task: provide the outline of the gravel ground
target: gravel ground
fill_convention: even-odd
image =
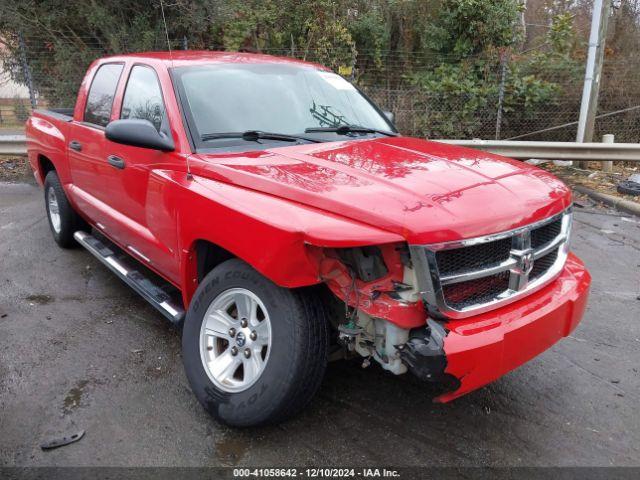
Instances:
[[[617,191],[617,186],[621,181],[626,180],[633,174],[637,174],[640,170],[637,162],[614,162],[612,172],[605,172],[602,170],[603,162],[588,162],[588,169],[582,169],[571,166],[556,165],[554,162],[549,161],[537,166],[549,171],[560,178],[568,184],[573,186],[580,185],[602,193],[615,196],[615,197],[640,204],[640,196],[634,195],[623,194]]]
[[[257,430],[234,431],[211,420],[192,396],[181,366],[179,333],[84,250],[58,250],[49,233],[40,189],[28,183],[0,183],[0,466],[218,466],[357,465],[432,466],[577,466],[640,465],[640,299],[640,221],[592,206],[577,210],[573,246],[589,267],[594,278],[590,303],[584,320],[574,333],[539,357],[491,385],[446,405],[432,404],[429,389],[409,376],[395,377],[374,366],[364,370],[353,364],[332,364],[315,401],[302,415],[280,426]],[[78,442],[49,452],[38,448],[43,439],[81,429],[87,434]]]
[[[9,182],[13,183],[28,182],[33,180],[33,174],[26,157],[22,156],[0,155],[0,182]]]

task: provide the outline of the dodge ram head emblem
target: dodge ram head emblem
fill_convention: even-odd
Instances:
[[[518,266],[520,270],[524,275],[528,276],[531,272],[533,268],[534,259],[533,252],[527,252],[520,257]]]
[[[511,270],[509,282],[509,288],[515,291],[523,290],[527,286],[529,279],[529,275],[533,269],[534,261],[534,252],[530,249],[522,251],[511,251],[512,259],[515,260],[515,264]]]

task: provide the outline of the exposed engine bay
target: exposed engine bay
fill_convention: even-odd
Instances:
[[[396,375],[404,374],[409,371],[422,380],[446,384],[450,389],[457,388],[458,380],[445,373],[447,363],[443,345],[447,332],[442,322],[428,317],[417,283],[415,272],[406,245],[399,245],[328,250],[322,262],[323,279],[335,296],[332,321],[337,333],[338,344],[334,350],[333,359],[358,356],[364,358],[362,367],[368,367],[373,359],[386,370]]]

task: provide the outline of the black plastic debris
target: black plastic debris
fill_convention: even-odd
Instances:
[[[53,449],[67,445],[78,441],[84,436],[85,432],[84,429],[77,432],[63,437],[54,438],[47,440],[40,444],[41,450],[48,450]]]
[[[627,180],[620,181],[617,186],[617,192],[627,195],[632,195],[636,196],[640,195],[640,174],[635,174],[630,176]]]

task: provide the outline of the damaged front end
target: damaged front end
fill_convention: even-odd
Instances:
[[[446,391],[435,400],[448,401],[494,380],[537,355],[571,332],[580,320],[585,307],[590,281],[589,275],[578,258],[569,253],[568,242],[571,224],[571,209],[526,227],[494,235],[462,241],[422,246],[409,246],[400,243],[369,247],[323,250],[320,266],[322,279],[337,298],[344,303],[344,314],[336,317],[336,327],[341,344],[348,355],[361,355],[366,367],[372,358],[385,369],[395,374],[410,372],[421,379],[443,385]]]
[[[457,380],[445,372],[447,362],[443,344],[447,333],[443,323],[428,317],[418,286],[408,247],[404,244],[391,244],[382,246],[325,250],[321,263],[321,275],[326,284],[338,299],[344,303],[343,312],[336,313],[334,322],[342,350],[337,357],[358,355],[364,357],[363,366],[368,366],[371,360],[378,362],[384,369],[398,375],[409,371],[422,380],[445,384],[451,389],[457,388]]]
[[[412,374],[424,381],[439,383],[449,391],[456,390],[460,385],[460,381],[451,374],[446,373],[447,361],[445,350],[445,339],[448,332],[441,323],[429,318],[425,328],[412,330],[406,343],[398,346],[400,358],[407,366]]]

